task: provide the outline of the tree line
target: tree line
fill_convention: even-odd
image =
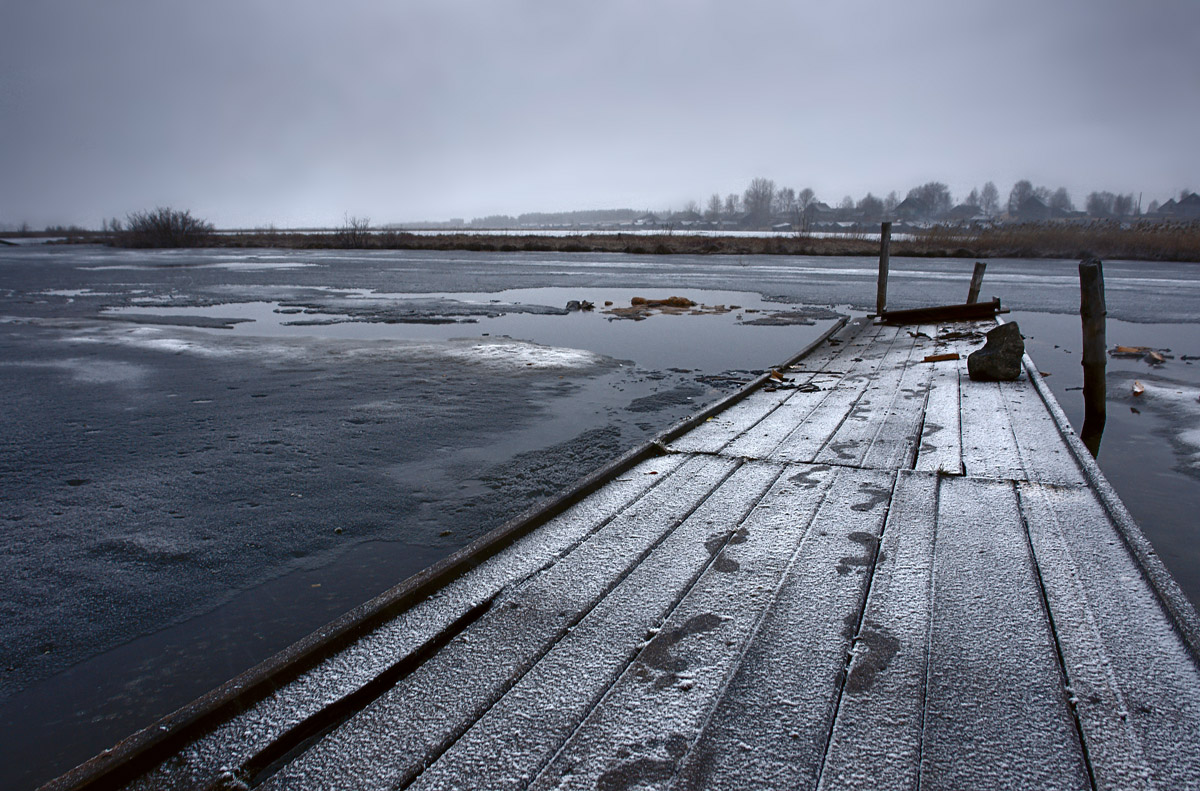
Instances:
[[[902,199],[895,190],[880,198],[870,192],[857,200],[848,194],[835,204],[822,202],[812,188],[778,187],[772,179],[754,178],[742,193],[712,194],[702,207],[697,201],[687,201],[682,212],[686,215],[697,215],[710,222],[736,220],[746,225],[763,226],[775,219],[800,220],[814,211],[833,211],[867,220],[885,219],[896,215],[896,210],[906,202],[915,207],[910,213],[925,219],[939,219],[958,206],[966,207],[965,216],[974,208],[976,214],[991,218],[1006,214],[1017,217],[1032,197],[1057,216],[1079,215],[1079,211],[1067,188],[1036,186],[1029,180],[1019,180],[1011,188],[1006,202],[1002,202],[1000,191],[992,180],[972,190],[957,203],[949,187],[941,182],[930,182],[911,188]],[[1141,214],[1138,200],[1133,193],[1091,192],[1086,198],[1083,211],[1088,216],[1098,218],[1123,218]],[[1147,210],[1153,213],[1160,205],[1154,200]],[[1180,200],[1191,193],[1186,189],[1180,193]]]

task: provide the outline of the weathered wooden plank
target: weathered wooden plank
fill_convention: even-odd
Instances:
[[[883,312],[880,318],[885,322],[899,324],[923,324],[937,322],[950,322],[964,320],[972,320],[991,317],[1002,311],[1000,300],[995,298],[988,303],[969,303],[904,310]]]
[[[933,372],[923,422],[915,469],[952,475],[963,475],[963,465],[959,382],[961,361],[930,363]]]
[[[505,588],[514,586],[566,553],[657,485],[667,483],[687,457],[670,455],[644,462],[512,545],[341,652],[303,674],[251,708],[226,721],[168,762],[128,785],[132,789],[190,789],[206,787],[225,773],[241,768],[291,728],[358,689],[409,656],[471,610],[485,604]]]
[[[1002,383],[972,381],[965,375],[965,364],[960,379],[960,396],[962,459],[965,476],[1003,480],[1024,480],[1025,473],[1017,444],[1007,412],[1005,399],[1001,391]]]
[[[523,584],[497,598],[487,613],[402,681],[271,778],[263,787],[291,789],[393,787],[410,781],[485,712],[488,708],[690,513],[738,466],[731,460],[708,456],[690,458],[677,470],[675,487],[657,486],[564,557]]]
[[[1031,364],[1019,381],[1005,384],[1001,389],[1027,480],[1078,486],[1086,485],[1086,480],[1074,456],[1033,384],[1026,378],[1031,370],[1037,370]]]
[[[772,483],[776,492],[789,492],[798,486],[785,480],[776,484],[781,466],[755,463],[743,466],[542,659],[410,787],[414,789],[459,789],[467,777],[474,788],[524,788],[561,746],[650,638],[663,632],[664,620],[702,572],[721,581],[725,606],[739,592],[725,582],[738,566],[732,555],[746,556],[745,543],[765,544],[760,524],[742,521]],[[780,497],[778,493],[763,500],[761,512],[781,518]]]
[[[940,481],[934,562],[933,608],[920,783],[922,789],[1004,788],[1087,789],[1091,787],[1020,514],[1013,483],[943,476]]]
[[[741,543],[730,543],[609,692],[530,787],[535,788],[635,787],[646,784],[666,786],[678,759],[704,723],[709,710],[773,599],[785,572],[802,557],[822,501],[856,488],[852,472],[819,467],[790,467],[746,521]]]
[[[819,784],[820,789],[916,789],[919,770],[931,608],[932,561],[934,551],[938,480],[935,474],[901,471],[893,495],[863,620],[853,642],[852,659],[838,708]]]
[[[643,687],[640,695],[608,700],[597,715],[607,725],[582,755],[620,777],[654,765],[677,774],[676,787],[722,789],[812,787],[830,727],[849,642],[858,623],[895,473],[835,467],[837,479],[816,515],[775,594],[774,601],[757,623],[747,643],[740,603],[730,600],[713,609],[681,610],[679,617],[698,617],[707,612],[734,619],[692,639],[675,641],[671,655],[697,670],[691,689]],[[726,633],[725,624],[738,624],[738,632]],[[728,650],[740,653],[732,662]]]
[[[870,384],[867,392],[817,456],[816,462],[886,469],[910,468],[920,430],[931,373],[930,366],[921,360],[932,347],[933,342],[919,337],[912,342],[907,360],[903,367],[880,371]],[[930,331],[934,327],[919,328]]]
[[[812,412],[843,380],[843,374],[818,374],[810,375],[807,384],[820,389],[814,392],[793,392],[788,399],[753,426],[744,430],[721,450],[725,455],[749,458],[767,458],[786,436],[806,420]]]
[[[780,461],[795,463],[811,463],[817,458],[830,439],[849,418],[856,407],[865,408],[870,404],[864,404],[869,388],[876,377],[896,375],[906,365],[914,340],[904,332],[893,336],[890,342],[877,344],[861,353],[861,357],[853,358],[855,365],[835,388],[808,414],[807,418],[783,438],[772,452],[770,458]]]
[[[754,427],[781,405],[798,396],[812,395],[787,389],[770,392],[761,390],[702,424],[671,443],[671,448],[679,452],[706,453],[722,452],[729,444]],[[878,326],[856,322],[849,324],[833,337],[838,343],[827,344],[800,362],[801,370],[786,373],[797,384],[805,384],[827,371],[844,359],[848,360],[865,348],[869,348],[880,331]],[[754,458],[757,453],[727,453]]]
[[[1021,504],[1036,557],[1097,788],[1200,788],[1200,766],[1194,745],[1200,744],[1200,673],[1156,597],[1093,491],[1027,483],[1019,485]]]

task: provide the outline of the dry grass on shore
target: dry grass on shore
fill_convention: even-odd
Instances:
[[[350,240],[341,234],[249,232],[210,235],[196,246],[234,248],[452,250],[503,252],[622,253],[644,255],[744,255],[873,256],[879,253],[879,241],[872,235],[814,237],[801,234],[764,237],[724,236],[696,236],[685,234],[583,234],[570,236],[458,234],[425,235],[393,231],[363,232]],[[1093,255],[1105,259],[1200,261],[1200,224],[1139,222],[1127,227],[1115,222],[1098,221],[1084,224],[1060,223],[1026,223],[979,229],[939,226],[892,241],[892,256],[983,258],[1017,257],[1075,259]],[[69,236],[67,242],[122,244],[122,240],[104,233],[84,232]]]
[[[1200,223],[1161,223],[1141,222],[1124,227],[1118,222],[1096,221],[1085,224],[1063,223],[1031,223],[1008,225],[968,232],[961,228],[938,227],[919,233],[911,244],[913,249],[962,247],[971,250],[974,257],[1081,258],[1093,255],[1106,259],[1181,261],[1200,261]]]

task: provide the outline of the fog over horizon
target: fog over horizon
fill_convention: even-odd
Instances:
[[[531,0],[321,4],[211,1],[184,5],[135,0],[111,4],[50,0],[4,5],[0,20],[7,33],[0,64],[0,226],[70,224],[98,227],[103,220],[160,205],[183,207],[221,227],[337,225],[349,214],[382,223],[605,208],[672,209],[743,190],[755,176],[798,190],[808,186],[827,204],[945,181],[957,201],[992,180],[1004,198],[1017,180],[1068,190],[1078,207],[1092,190],[1142,194],[1144,206],[1200,187],[1200,4],[1190,0],[1032,2],[1023,0],[814,3],[754,0],[734,6],[715,2],[552,4]]]

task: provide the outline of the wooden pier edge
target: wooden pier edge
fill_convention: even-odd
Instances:
[[[1088,484],[1093,488],[1147,582],[1163,605],[1195,661],[1200,665],[1200,619],[1195,608],[1166,568],[1153,547],[1101,471],[1097,462],[1073,428],[1060,405],[1029,355],[1025,354],[1022,359],[1025,371],[1079,465]]]
[[[663,452],[663,446],[720,412],[742,400],[772,380],[770,370],[729,395],[682,420],[586,476],[565,491],[534,506],[429,567],[413,575],[202,696],[136,732],[106,750],[40,787],[39,791],[66,791],[107,788],[130,782],[226,718],[250,707],[286,683],[464,574],[634,466]],[[801,361],[851,322],[845,315],[798,352],[775,367],[784,368]],[[853,324],[860,329],[869,321],[857,318]]]

